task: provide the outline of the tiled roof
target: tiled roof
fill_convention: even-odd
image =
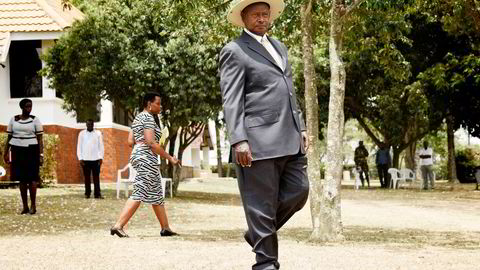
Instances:
[[[75,20],[83,19],[83,14],[79,10],[73,6],[64,10],[60,0],[0,0],[0,63],[5,61],[10,41],[8,32],[58,32],[72,25]]]

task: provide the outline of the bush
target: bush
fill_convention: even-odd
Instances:
[[[475,177],[475,171],[478,166],[480,166],[480,150],[476,149],[466,148],[468,149],[461,150],[456,152],[456,157],[455,157],[457,173],[457,176],[460,182],[463,183],[476,182]]]
[[[439,164],[434,164],[434,170],[436,174],[436,179],[448,179],[448,158],[447,158],[440,160]]]
[[[236,165],[232,163],[222,163],[222,177],[227,177],[227,172],[229,166],[230,168],[230,173],[229,177],[236,178]],[[212,166],[211,167],[212,173],[218,173],[218,170],[216,165]]]
[[[44,164],[40,168],[40,179],[42,185],[48,185],[52,184],[56,182],[56,157],[55,159],[56,146],[59,141],[58,135],[54,134],[43,134],[44,152]],[[0,136],[0,146],[2,150],[2,154],[0,160],[0,166],[1,166],[7,169],[8,165],[4,163],[3,156],[3,151],[5,148],[7,138],[7,134],[3,133]]]

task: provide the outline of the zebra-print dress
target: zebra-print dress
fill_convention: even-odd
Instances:
[[[158,142],[161,136],[161,132],[160,127],[156,124],[152,115],[147,112],[140,112],[135,118],[132,124],[133,135],[136,143],[132,151],[130,162],[137,172],[133,186],[133,192],[130,199],[156,205],[164,205],[164,199],[162,195],[161,176],[159,171],[157,155],[151,150],[149,146],[145,144],[144,131],[146,129],[155,130],[155,140]]]

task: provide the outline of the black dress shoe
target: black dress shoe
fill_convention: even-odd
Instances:
[[[37,210],[36,212],[36,209],[32,208],[33,209],[30,209],[29,213],[32,215],[36,214]]]
[[[121,238],[126,237],[130,237],[122,230],[124,229],[120,229],[112,227],[110,230],[110,234],[112,235],[116,235]]]
[[[29,213],[29,209],[28,208],[24,208],[20,214],[23,215],[24,214],[28,214]]]
[[[85,195],[85,198],[88,199],[90,198],[90,195]]]
[[[104,199],[104,197],[100,195],[101,196],[95,196],[95,199]]]
[[[160,233],[161,236],[178,236],[179,234],[169,230],[163,229],[162,229]]]

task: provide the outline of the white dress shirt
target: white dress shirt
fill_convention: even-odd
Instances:
[[[285,69],[282,58],[280,55],[273,46],[268,39],[266,33],[263,37],[255,34],[249,31],[248,29],[244,28],[244,31],[251,36],[261,44],[262,44],[269,53],[273,58],[279,67],[283,70]]]
[[[102,133],[96,129],[91,132],[87,130],[82,130],[79,134],[78,138],[77,149],[77,156],[78,160],[90,161],[94,161],[99,160],[104,158],[104,146]]]
[[[424,155],[430,155],[430,158],[420,158],[420,165],[433,165],[433,152],[432,148],[429,147],[426,149],[422,147],[419,152],[419,156]]]

